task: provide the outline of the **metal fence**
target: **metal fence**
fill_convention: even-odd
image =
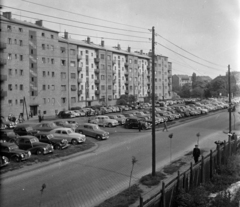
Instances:
[[[191,162],[189,169],[181,173],[178,171],[177,177],[173,179],[168,183],[162,182],[162,186],[159,192],[147,200],[144,201],[142,197],[140,197],[140,201],[139,207],[175,207],[176,205],[175,200],[177,193],[180,188],[184,189],[186,193],[192,188],[196,187],[203,183],[210,181],[217,172],[220,166],[226,165],[229,157],[233,154],[235,154],[240,147],[240,141],[236,139],[231,141],[230,138],[228,142],[224,141],[221,145],[219,143],[214,151],[211,150],[209,154],[201,157],[201,161],[193,165]]]

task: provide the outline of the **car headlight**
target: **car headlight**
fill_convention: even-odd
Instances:
[[[19,155],[23,158],[25,156],[22,154]]]
[[[28,155],[31,156],[31,152],[29,151],[28,150]]]

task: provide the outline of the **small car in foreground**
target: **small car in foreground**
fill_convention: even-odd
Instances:
[[[30,158],[31,156],[31,152],[29,151],[22,150],[14,143],[3,142],[1,143],[0,144],[0,153],[2,156],[6,156],[7,158],[12,160],[16,162],[19,162]]]
[[[58,129],[53,129],[53,130],[49,132],[49,134],[53,134],[55,136],[53,137],[65,139],[70,143],[74,145],[78,144],[83,143],[87,140],[86,139],[85,135],[77,133],[76,133],[70,128],[56,128]]]
[[[80,125],[76,128],[75,132],[83,134],[87,136],[90,136],[100,140],[104,140],[109,138],[109,132],[103,131],[105,130],[100,129],[98,125],[89,123],[85,123]]]

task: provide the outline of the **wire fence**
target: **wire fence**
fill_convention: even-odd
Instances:
[[[205,156],[202,156],[200,161],[196,165],[191,163],[189,169],[181,173],[178,171],[178,176],[166,184],[162,181],[162,186],[159,192],[147,200],[143,200],[140,196],[139,203],[139,207],[177,207],[175,199],[179,189],[184,189],[186,193],[191,189],[200,186],[200,184],[205,183],[211,180],[218,171],[218,170],[222,165],[226,165],[229,157],[234,154],[236,154],[237,150],[240,149],[240,140],[235,139],[231,141],[230,137],[228,142],[225,141],[222,143],[217,144],[216,150],[211,150],[209,154]]]

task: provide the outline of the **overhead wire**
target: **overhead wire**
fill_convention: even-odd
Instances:
[[[70,13],[72,14],[81,16],[94,19],[107,22],[116,24],[126,26],[137,28],[146,30],[147,29],[149,28],[145,28],[132,25],[124,24],[117,22],[103,19],[99,18],[86,15],[80,14],[75,12],[71,12],[66,10],[56,8],[49,6],[45,6],[47,5],[40,4],[33,2],[25,0],[22,0],[22,1],[37,5],[47,8],[49,8],[60,11]]]
[[[43,14],[35,12],[25,10],[17,8],[7,6],[3,5],[3,7],[9,8],[17,10],[22,11],[29,13],[36,14],[42,16],[49,17],[62,20],[69,21],[77,23],[84,24],[92,26],[100,27],[110,29],[119,30],[128,32],[132,32],[146,34],[150,34],[150,32],[146,32],[138,31],[123,29],[119,28],[106,26],[94,24],[83,22],[78,21],[70,19],[63,18],[59,17],[56,17],[51,15]]]

